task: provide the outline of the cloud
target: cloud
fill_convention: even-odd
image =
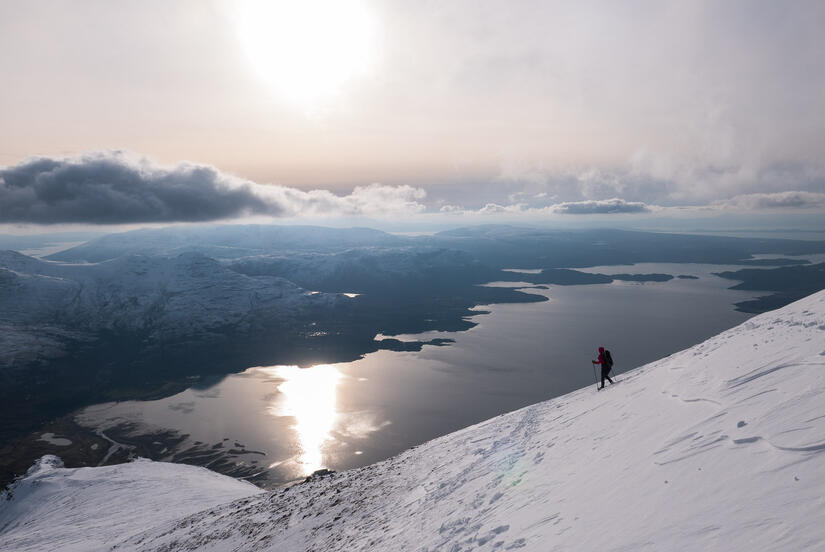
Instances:
[[[713,201],[713,207],[753,210],[758,209],[800,209],[825,207],[825,193],[817,193],[801,191],[784,191],[786,192],[742,194],[726,200]]]
[[[573,202],[566,202],[553,205],[548,208],[550,211],[561,214],[609,214],[632,213],[643,213],[652,211],[646,204],[639,202],[630,202],[617,198],[603,200],[592,200]]]
[[[426,207],[418,201],[423,200],[426,196],[425,190],[407,185],[391,186],[374,183],[367,186],[360,186],[355,188],[350,196],[345,198],[351,208],[358,212],[375,213],[385,212],[396,213],[414,213],[423,211]]]
[[[71,158],[33,158],[10,167],[0,168],[0,223],[26,223],[47,224],[64,223],[113,224],[159,222],[195,222],[237,218],[253,215],[282,217],[340,215],[392,216],[421,212],[425,207],[419,201],[427,195],[421,188],[375,184],[357,187],[348,195],[337,195],[327,190],[304,191],[283,186],[258,184],[223,173],[211,166],[183,163],[170,167],[162,167],[147,159],[120,152],[98,152]]]
[[[366,216],[375,219],[405,219],[413,216],[478,217],[512,220],[571,215],[643,214],[678,209],[704,209],[710,212],[806,209],[825,209],[824,171],[810,165],[784,164],[757,171],[720,168],[702,168],[666,173],[673,168],[649,163],[624,170],[589,168],[546,175],[545,183],[495,179],[469,193],[465,187],[458,187],[452,197],[445,197],[434,183],[432,199],[421,186],[372,184],[355,187],[348,195],[323,189],[305,190],[279,185],[263,185],[225,173],[209,165],[186,163],[162,167],[149,159],[122,152],[97,152],[69,158],[33,158],[0,170],[0,223],[57,224],[61,223],[108,224],[199,222],[256,217],[309,218]],[[684,196],[681,181],[695,181],[696,196]]]
[[[466,209],[452,205],[448,205],[441,208],[440,213],[469,216],[478,215],[482,216],[517,217],[527,219],[539,217],[544,218],[550,215],[585,214],[641,214],[664,210],[659,206],[648,205],[640,202],[630,202],[617,198],[601,200],[590,200],[571,202],[565,202],[537,207],[524,203],[501,204],[497,203],[488,203],[478,209]]]
[[[293,217],[308,216],[357,216],[362,215],[383,218],[416,214],[424,211],[425,206],[418,201],[427,196],[423,189],[406,185],[392,186],[374,183],[369,185],[355,187],[351,194],[340,196],[328,190],[315,190],[305,191],[294,188],[272,185],[254,185],[256,193],[277,208],[283,216]]]
[[[519,204],[511,205],[503,205],[495,203],[488,203],[478,210],[478,214],[493,214],[508,213],[521,212],[523,205]]]
[[[209,166],[184,164],[168,169],[155,166],[142,159],[133,159],[119,152],[90,154],[70,159],[34,158],[0,170],[0,222],[106,224],[140,222],[205,221],[251,214],[278,213],[278,208],[255,194],[251,186],[225,176]]]
[[[786,162],[763,165],[756,163],[704,164],[699,160],[676,159],[660,152],[641,150],[625,162],[608,167],[586,166],[561,170],[547,169],[542,172],[528,168],[522,173],[500,170],[498,180],[510,199],[516,199],[532,208],[568,202],[599,201],[618,197],[626,201],[666,207],[699,207],[728,202],[732,198],[742,197],[736,206],[742,209],[768,209],[785,206],[790,207],[792,203],[814,206],[812,199],[825,192],[825,163]],[[500,201],[496,196],[475,197],[484,203]],[[777,205],[778,200],[789,205]],[[774,194],[791,194],[786,196],[778,196]],[[753,196],[749,201],[744,196]]]

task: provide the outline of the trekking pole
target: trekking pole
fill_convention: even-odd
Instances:
[[[596,371],[595,364],[594,364],[591,362],[594,372],[594,376],[596,388],[597,392],[599,390],[599,386],[598,377]]]

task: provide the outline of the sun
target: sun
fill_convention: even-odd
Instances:
[[[315,106],[340,92],[347,82],[368,72],[375,58],[375,22],[364,3],[359,0],[247,0],[237,5],[237,31],[253,70],[280,97],[306,107]]]

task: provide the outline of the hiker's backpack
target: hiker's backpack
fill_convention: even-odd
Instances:
[[[614,363],[611,355],[610,351],[605,349],[604,354],[604,359],[606,362],[608,368],[608,372],[612,368]]]

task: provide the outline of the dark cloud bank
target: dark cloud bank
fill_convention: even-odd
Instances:
[[[249,184],[231,180],[211,167],[183,164],[170,168],[161,168],[144,161],[132,161],[121,155],[94,154],[74,159],[35,158],[13,166],[0,169],[0,222],[113,224],[139,222],[184,222],[207,221],[253,214],[279,214],[279,207],[256,194]]]
[[[558,204],[553,207],[554,212],[565,214],[606,214],[629,213],[640,213],[649,212],[650,210],[643,202],[627,202],[621,199],[615,198],[606,200],[594,200],[574,202],[567,202]]]
[[[349,195],[338,195],[328,190],[302,190],[279,185],[263,185],[226,174],[210,166],[184,163],[171,167],[160,166],[147,159],[120,152],[99,152],[68,159],[34,158],[11,167],[0,168],[0,223],[28,223],[43,224],[66,223],[108,224],[167,222],[202,222],[256,215],[285,217],[338,215],[347,216],[388,216],[416,214],[426,209],[419,201],[427,195],[424,190],[406,185],[393,186],[374,183],[355,187]]]

